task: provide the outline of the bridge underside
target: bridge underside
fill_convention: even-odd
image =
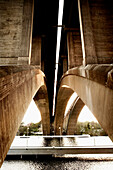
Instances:
[[[41,113],[43,132],[44,135],[50,135],[53,129],[55,135],[62,134],[64,125],[67,134],[74,134],[74,129],[76,125],[77,119],[83,106],[87,105],[97,119],[100,124],[107,133],[113,142],[113,47],[113,12],[112,8],[113,4],[112,0],[105,1],[105,0],[71,0],[64,1],[63,19],[62,20],[61,25],[58,25],[58,10],[60,16],[60,2],[64,0],[51,0],[47,1],[43,0],[2,0],[0,3],[0,165],[2,165],[4,159],[16,134],[23,117],[32,99],[34,100]],[[75,91],[77,96],[70,110],[68,110],[68,116],[65,118],[65,110],[69,99]],[[58,67],[57,79],[54,78],[55,72],[57,65]],[[59,30],[61,34],[59,44],[57,37]],[[56,60],[57,52],[59,57],[58,64]],[[56,46],[61,48],[56,52]],[[52,101],[55,96],[55,102]],[[55,107],[55,113],[53,110]]]
[[[70,113],[68,120],[67,134],[74,134],[74,128],[76,125],[77,119],[79,114],[85,103],[97,119],[100,124],[107,133],[113,142],[113,125],[111,121],[112,119],[113,121],[113,81],[112,77],[113,71],[113,66],[101,65],[88,65],[90,66],[74,68],[67,71],[64,75],[61,80],[61,84],[60,86],[58,95],[57,100],[55,120],[55,134],[60,134],[59,126],[63,131],[63,121],[66,107],[68,99],[70,98],[70,94],[74,92],[76,92],[78,96],[75,105],[73,109]]]
[[[30,66],[23,66],[25,67],[19,66],[6,66],[8,67],[2,66],[4,67],[0,67],[0,163],[2,163],[6,155],[15,136],[17,132],[24,115],[32,99],[35,98],[35,102],[39,103],[41,99],[41,101],[42,105],[38,106],[41,111],[42,108],[39,106],[42,106],[43,104],[43,110],[45,108],[46,112],[43,113],[43,111],[41,112],[43,119],[42,117],[42,122],[44,121],[43,126],[43,132],[46,136],[46,134],[50,134],[50,115],[48,111],[49,109],[49,104],[47,100],[45,106],[43,99],[44,101],[47,97],[47,90],[45,82],[45,77],[42,71],[36,67]],[[36,97],[38,92],[41,88],[45,90],[44,91],[43,95],[44,96],[38,95],[42,97],[38,98]],[[46,121],[43,120],[46,116]],[[45,129],[47,130],[45,133]]]

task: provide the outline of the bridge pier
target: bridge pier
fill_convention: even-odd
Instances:
[[[58,93],[57,104],[55,115],[54,126],[54,131],[55,135],[61,135],[63,130],[63,122],[66,106],[69,99],[73,93],[73,90],[65,86],[63,87],[61,87]]]
[[[64,85],[65,86],[69,87],[69,89],[71,89],[76,92],[81,99],[89,108],[94,115],[95,116],[102,127],[106,132],[113,142],[113,124],[111,120],[113,120],[113,89],[113,76],[110,76],[113,70],[113,66],[111,65],[90,65],[86,67],[82,67],[68,70],[66,74],[62,77],[60,89],[62,89]],[[58,126],[56,131],[57,132],[58,130]],[[57,116],[56,114],[56,118],[58,119]],[[59,94],[58,94],[59,96],[61,95]]]
[[[37,106],[40,111],[41,115],[41,119],[43,132],[43,135],[50,135],[50,119],[49,104],[47,91],[47,87],[45,86],[41,86],[40,88],[34,97],[35,98],[33,98]]]
[[[73,133],[74,127],[72,129],[73,117],[75,117],[75,125],[79,113],[83,105],[83,103],[87,105],[112,140],[113,142],[113,62],[113,9],[112,11],[113,1],[97,0],[71,0],[64,1],[64,7],[62,25],[58,25],[58,16],[59,0],[51,0],[43,2],[42,0],[2,0],[0,3],[0,144],[0,165],[1,165],[15,135],[24,114],[32,98],[34,99],[41,112],[44,134],[50,134],[53,118],[52,114],[53,108],[53,104],[56,108],[55,113],[55,119],[54,123],[55,135],[62,134],[65,109],[68,101],[71,95],[76,92],[81,101],[82,101],[80,105],[76,105],[70,118],[67,131],[69,133]],[[58,27],[62,27],[61,39],[59,55],[59,63],[55,63],[56,52],[57,30]],[[56,89],[56,104],[53,103],[54,89],[54,82],[55,66],[59,65]],[[31,67],[31,64],[38,67]],[[75,115],[72,114],[76,111]]]
[[[24,115],[31,101],[39,89],[43,86],[45,86],[44,75],[40,70],[35,67],[26,66],[22,67],[18,66],[11,66],[7,67],[3,66],[4,67],[0,67],[0,165],[1,165],[6,155],[15,136],[17,132]]]
[[[69,114],[67,122],[65,125],[64,129],[65,129],[67,135],[74,135],[76,127],[77,120],[79,115],[81,111],[84,106],[84,105],[83,101],[79,98],[78,97],[75,101],[75,103],[73,103],[73,105],[72,110],[69,110],[69,113],[66,114]],[[65,120],[67,118],[64,118],[64,122]]]

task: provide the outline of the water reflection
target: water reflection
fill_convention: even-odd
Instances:
[[[40,157],[34,160],[9,160],[4,161],[3,165],[1,169],[2,170],[36,170],[70,170],[79,170],[77,169],[84,170],[112,170],[113,168],[113,155],[111,160],[103,159],[105,160],[101,159],[101,160],[97,158],[95,161],[95,159],[93,160],[83,157],[83,155],[80,156],[74,155],[74,157],[69,157],[71,156],[65,157],[56,157],[58,158],[51,157],[51,158],[43,156],[44,157]]]

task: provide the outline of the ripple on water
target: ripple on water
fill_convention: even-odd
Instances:
[[[38,159],[32,160],[5,160],[1,169],[2,170],[112,170],[113,168],[113,154],[112,156],[110,155],[73,155],[67,155],[63,156],[58,156],[54,158],[55,157],[46,157],[44,156],[36,158]]]

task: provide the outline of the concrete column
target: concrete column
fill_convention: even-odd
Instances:
[[[61,87],[59,90],[57,100],[56,110],[55,114],[55,118],[54,125],[55,135],[61,135],[63,130],[63,125],[65,110],[69,99],[73,93],[73,90],[69,89],[71,88],[65,87]]]
[[[19,58],[19,64],[22,64],[23,66],[23,61],[24,57],[27,57],[27,63],[30,64],[31,56],[32,41],[32,37],[33,21],[34,5],[34,0],[23,0],[23,14],[22,18],[23,16],[22,21],[22,34],[21,49],[22,54],[21,55]]]
[[[30,53],[31,49],[31,42],[32,28],[33,8],[33,0],[11,0],[9,1],[3,0],[1,1],[0,2],[0,65],[18,65],[16,64],[22,65],[29,64]]]
[[[42,86],[38,91],[34,98],[34,100],[37,106],[40,111],[41,115],[42,127],[43,131],[43,135],[50,135],[50,119],[49,104],[47,90],[46,86]]]
[[[63,63],[63,73],[65,73],[68,69],[67,56],[62,56],[64,55],[61,56]]]
[[[32,50],[31,61],[31,65],[38,65],[41,69],[41,37],[39,36],[35,37],[34,36],[32,43]]]
[[[82,53],[81,41],[80,36],[80,30],[77,28],[75,28],[73,32],[67,32],[67,38],[68,54],[68,69],[78,66],[82,65],[83,60]]]
[[[66,134],[69,135],[74,135],[77,121],[79,115],[84,105],[83,101],[79,98],[80,99],[76,100],[75,104],[71,111],[70,110],[69,118],[67,124]]]
[[[78,4],[79,16],[80,25],[81,37],[82,46],[83,60],[83,65],[91,64],[95,64],[98,63],[97,58],[95,47],[94,38],[92,27],[92,23],[90,13],[89,3],[88,0],[78,0]]]

